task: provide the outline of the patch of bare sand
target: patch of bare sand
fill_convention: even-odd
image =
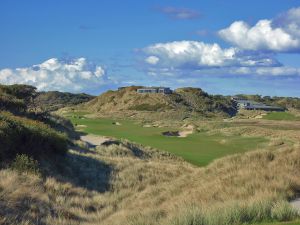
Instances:
[[[111,140],[111,138],[103,136],[100,136],[88,134],[89,135],[86,135],[80,136],[80,139],[85,142],[89,144],[90,145],[94,146],[98,146],[107,141]]]
[[[184,126],[184,130],[179,132],[179,136],[177,137],[186,137],[191,134],[193,134],[194,130],[195,127],[192,125],[184,125],[183,128]]]

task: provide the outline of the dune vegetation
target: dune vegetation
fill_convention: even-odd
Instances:
[[[77,148],[70,149],[65,157],[57,157],[54,161],[48,160],[39,160],[39,173],[20,172],[10,169],[3,169],[0,173],[1,206],[0,211],[0,221],[4,224],[131,224],[201,225],[252,224],[263,222],[282,221],[290,221],[298,218],[298,213],[288,204],[287,200],[294,198],[300,187],[300,150],[292,147],[279,150],[261,150],[239,155],[231,156],[218,160],[204,168],[195,167],[167,153],[125,142],[118,145],[102,146],[92,150]]]
[[[161,119],[173,118],[175,120],[181,120],[185,118],[204,117],[211,117],[215,118],[222,117],[229,117],[236,114],[236,109],[234,104],[229,97],[218,95],[210,95],[199,88],[181,88],[176,90],[171,94],[166,95],[158,94],[139,94],[135,91],[141,86],[132,86],[128,87],[125,87],[115,91],[108,91],[102,94],[90,101],[84,104],[74,107],[78,110],[82,109],[90,111],[89,112],[98,114],[98,115],[111,117],[112,116],[122,118],[150,118],[158,120]]]

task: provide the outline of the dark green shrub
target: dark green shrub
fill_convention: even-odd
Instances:
[[[33,159],[34,158],[27,156],[29,155],[21,154],[17,154],[16,158],[14,160],[11,165],[11,167],[14,171],[15,170],[20,173],[29,173],[38,174],[39,172],[38,163],[39,162]]]
[[[0,112],[0,162],[8,162],[15,158],[16,154],[25,154],[37,158],[43,155],[49,156],[53,154],[62,154],[66,153],[67,149],[67,139],[65,135],[56,131],[49,126],[41,122],[17,116],[7,112]]]

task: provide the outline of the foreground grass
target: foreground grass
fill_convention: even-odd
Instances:
[[[274,120],[281,120],[296,121],[300,121],[300,117],[298,117],[288,112],[273,112],[269,113],[267,115],[263,116],[263,119]]]
[[[56,225],[79,224],[94,225],[98,224],[109,225],[206,225],[253,224],[280,221],[292,221],[298,218],[297,213],[288,205],[287,200],[293,198],[299,190],[300,184],[300,150],[295,148],[272,151],[256,151],[224,158],[216,161],[205,168],[195,167],[164,152],[142,147],[128,143],[124,143],[117,146],[113,145],[106,147],[102,146],[93,151],[77,149],[70,150],[65,158],[57,158],[54,162],[48,160],[40,162],[41,168],[41,175],[25,173],[21,174],[10,169],[0,170],[0,224],[21,225],[29,224]]]
[[[220,134],[212,135],[202,132],[195,133],[185,138],[171,137],[163,136],[161,133],[165,131],[174,130],[174,131],[179,129],[175,127],[166,127],[162,128],[156,127],[144,127],[141,125],[129,120],[118,120],[118,122],[122,124],[119,126],[112,124],[117,121],[110,119],[91,119],[83,117],[83,113],[76,115],[68,115],[74,125],[82,125],[87,126],[82,128],[82,131],[92,134],[115,137],[121,139],[126,139],[131,141],[163,150],[173,153],[198,166],[205,166],[215,159],[232,154],[244,152],[255,149],[262,145],[266,140],[265,138],[255,137],[225,136]]]

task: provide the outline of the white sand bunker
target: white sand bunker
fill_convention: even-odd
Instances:
[[[78,125],[75,127],[80,128],[86,128],[88,126],[84,125]]]
[[[123,124],[120,123],[118,122],[114,122],[111,124],[119,126]]]
[[[194,126],[192,125],[185,125],[183,126],[184,130],[179,132],[179,137],[186,137],[191,134],[193,134],[194,130]]]
[[[181,131],[167,131],[162,133],[162,135],[167,136],[175,137],[179,137],[183,138],[186,137],[194,132],[194,126],[192,125],[183,125],[185,126],[181,127],[185,129]]]

